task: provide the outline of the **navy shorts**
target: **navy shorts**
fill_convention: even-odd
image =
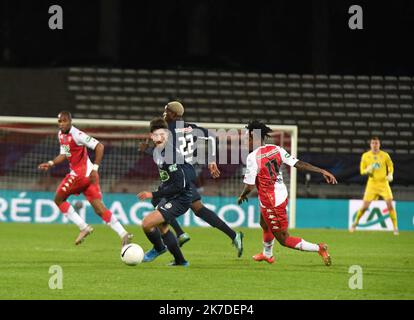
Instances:
[[[168,200],[164,198],[159,202],[156,208],[163,216],[166,223],[170,223],[172,219],[175,219],[184,214],[185,214],[190,207],[192,202],[191,197],[179,197],[172,199]]]
[[[192,194],[192,198],[191,202],[195,202],[196,201],[201,200],[201,195],[198,193],[196,184],[195,183],[197,176],[195,169],[191,164],[185,163],[183,167],[184,170],[186,174],[186,176],[190,181],[190,186]]]
[[[196,201],[201,200],[201,195],[198,193],[197,188],[197,187],[193,181],[190,181],[190,186],[192,194],[192,197],[191,202],[195,202]]]

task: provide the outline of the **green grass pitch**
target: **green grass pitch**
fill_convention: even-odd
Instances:
[[[398,237],[389,232],[358,232],[351,234],[344,230],[300,229],[290,231],[292,235],[299,236],[311,242],[328,242],[333,262],[332,267],[326,267],[316,253],[301,252],[275,245],[276,263],[272,265],[251,260],[251,256],[262,249],[261,231],[257,229],[244,229],[244,253],[241,259],[236,257],[236,251],[226,236],[213,228],[187,228],[192,240],[183,246],[183,252],[191,264],[189,268],[165,266],[172,258],[167,252],[152,263],[144,263],[133,267],[124,265],[120,259],[120,241],[114,232],[104,225],[96,226],[94,234],[89,237],[79,247],[73,244],[79,230],[73,225],[45,225],[2,223],[0,227],[0,299],[175,299],[231,299],[263,299],[267,300],[286,299],[414,299],[414,232],[401,232]],[[49,289],[49,267],[57,264],[63,269],[63,289]],[[363,289],[349,289],[349,279],[354,275],[348,272],[352,265],[361,265],[363,273]],[[129,226],[128,230],[135,234],[134,241],[147,250],[150,245],[139,226]]]

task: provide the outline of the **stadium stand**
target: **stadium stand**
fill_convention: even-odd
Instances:
[[[344,154],[361,153],[366,147],[366,141],[369,136],[376,135],[387,138],[382,141],[383,150],[396,154],[414,154],[413,143],[414,114],[413,99],[413,79],[409,77],[333,75],[263,74],[256,73],[177,70],[165,70],[90,68],[69,68],[67,86],[75,101],[74,117],[114,119],[141,119],[148,120],[159,114],[161,106],[171,99],[178,99],[184,102],[186,107],[186,117],[188,121],[244,123],[253,117],[268,118],[270,124],[295,124],[299,126],[299,152],[324,152]]]
[[[76,118],[147,120],[159,115],[167,101],[174,99],[181,100],[186,107],[185,120],[192,122],[214,122],[245,123],[252,118],[265,119],[269,124],[284,125],[297,125],[299,129],[298,154],[300,158],[331,170],[337,175],[340,185],[334,189],[324,185],[318,177],[313,176],[308,180],[304,174],[298,174],[298,197],[361,198],[364,180],[358,174],[360,154],[368,148],[367,139],[372,136],[381,136],[383,149],[391,154],[394,162],[398,163],[393,190],[399,200],[412,199],[412,188],[414,181],[410,167],[414,153],[414,132],[413,78],[373,75],[273,74],[265,73],[192,70],[121,69],[94,67],[72,67],[67,69],[35,70],[0,69],[0,78],[14,80],[4,82],[7,88],[2,96],[4,115],[24,115],[18,110],[24,107],[36,106],[32,114],[54,117],[62,109],[69,109]],[[3,180],[18,182],[17,172],[26,172],[33,167],[33,157],[20,150],[22,157],[15,153],[13,170],[5,172],[7,165],[0,157]],[[200,179],[209,183],[203,186],[206,194],[226,193],[234,194],[238,185],[225,180],[218,182],[210,181],[207,170],[201,170]],[[138,164],[132,161],[124,166],[129,172],[119,172],[119,176],[143,177],[140,168],[151,168],[149,163]],[[123,191],[131,187],[131,180],[122,178],[114,186],[112,177],[106,185],[106,190]],[[105,159],[110,163],[119,163],[118,151],[113,147],[114,153],[109,148]],[[242,173],[230,167],[222,169],[224,176],[237,175],[236,180]],[[24,98],[16,93],[23,85],[26,89]],[[35,80],[39,76],[45,78],[37,84]],[[10,144],[2,143],[8,148],[13,148]]]

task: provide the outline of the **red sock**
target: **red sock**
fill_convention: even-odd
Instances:
[[[59,206],[59,208],[63,214],[66,214],[68,211],[70,207],[70,204],[66,201],[64,202],[62,202]]]
[[[266,230],[268,231],[262,230],[263,232],[263,242],[269,242],[273,241],[275,237],[274,236],[272,232],[271,232],[269,228]]]
[[[300,238],[289,236],[285,241],[285,246],[289,247],[290,248],[297,249],[296,247],[298,243],[299,243],[303,240]]]
[[[110,210],[106,210],[103,214],[101,218],[103,218],[101,219],[107,223],[109,223],[111,221],[112,213]]]

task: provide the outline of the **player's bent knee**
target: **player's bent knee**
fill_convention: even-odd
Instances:
[[[282,246],[286,246],[286,240],[289,236],[290,235],[286,232],[275,232],[274,235],[277,240]]]
[[[56,196],[54,200],[55,204],[60,208],[60,206],[66,201],[60,197]]]
[[[153,227],[155,227],[154,223],[152,222],[150,218],[147,217],[149,216],[145,217],[143,221],[142,220],[142,225],[141,225],[144,231],[146,232],[150,232]]]

